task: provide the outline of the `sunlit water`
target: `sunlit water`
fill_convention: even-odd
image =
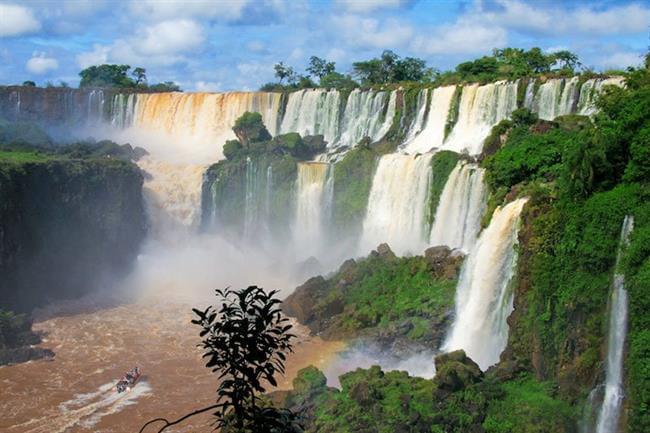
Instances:
[[[0,368],[0,384],[2,391],[0,402],[0,431],[9,433],[108,432],[136,432],[146,421],[161,416],[173,419],[214,402],[217,380],[203,364],[196,325],[191,325],[191,305],[144,302],[93,309],[94,301],[62,303],[62,308],[51,308],[38,312],[34,329],[45,333],[43,347],[52,349],[56,354],[52,361],[41,360]],[[279,388],[286,389],[299,369],[311,364],[325,368],[335,352],[342,350],[343,344],[336,342],[326,342],[308,335],[304,328],[299,328],[294,354],[287,361],[287,374],[279,382]],[[136,365],[140,366],[144,376],[130,392],[118,395],[112,388],[124,372]],[[171,431],[193,431],[192,426],[206,428],[210,422],[209,417],[198,417]]]

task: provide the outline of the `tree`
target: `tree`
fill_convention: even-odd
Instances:
[[[295,72],[293,68],[284,64],[283,62],[279,62],[278,64],[274,65],[275,75],[280,81],[281,84],[284,79],[287,79],[287,82],[292,83],[296,78]]]
[[[22,82],[22,86],[27,87],[36,87],[36,83],[33,81],[29,80]]]
[[[136,85],[140,85],[142,84],[146,85],[147,80],[146,75],[146,69],[145,69],[141,67],[137,67],[133,70],[132,75],[135,79],[135,83]]]
[[[390,50],[385,50],[380,57],[365,61],[353,63],[353,74],[365,84],[382,84],[399,82],[404,81],[416,81],[418,82],[430,80],[434,73],[432,69],[426,67],[426,62],[421,59],[409,57],[402,59],[397,54]]]
[[[576,67],[581,65],[581,64],[577,55],[567,50],[563,50],[552,53],[551,58],[555,61],[553,62],[559,64],[560,69],[574,71]]]
[[[160,432],[195,415],[213,410],[216,417],[215,427],[229,432],[244,433],[287,433],[300,431],[296,415],[285,409],[279,409],[266,405],[259,395],[265,392],[265,382],[277,387],[276,373],[284,374],[286,355],[292,351],[291,340],[296,337],[288,331],[292,328],[288,319],[282,316],[279,306],[281,301],[275,297],[277,291],[266,292],[256,285],[237,291],[228,289],[215,291],[221,302],[219,310],[209,305],[205,310],[193,309],[196,317],[191,323],[199,326],[206,366],[219,376],[220,382],[217,392],[217,403],[208,407],[200,409],[171,422],[163,418],[150,421],[141,428],[140,432],[153,423],[164,422]]]
[[[351,76],[341,74],[337,72],[332,72],[320,78],[320,86],[325,88],[348,89],[353,89],[359,86],[357,82],[353,80]]]
[[[127,74],[131,66],[127,65],[104,64],[102,65],[89,67],[83,70],[79,74],[81,78],[79,87],[112,87],[125,88],[134,87],[135,83]]]
[[[311,56],[309,62],[309,66],[305,69],[310,75],[316,77],[320,80],[325,76],[334,72],[335,72],[335,62],[328,62],[327,60],[320,58],[316,56]]]
[[[529,66],[533,72],[537,73],[546,72],[550,71],[550,67],[554,62],[553,56],[544,55],[540,47],[532,47],[529,51],[525,52],[526,61]]]
[[[182,91],[179,85],[173,82],[169,81],[166,82],[160,83],[159,83],[149,86],[148,87],[149,90],[157,92],[178,92]]]

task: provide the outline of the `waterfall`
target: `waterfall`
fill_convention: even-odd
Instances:
[[[583,83],[580,93],[578,103],[578,114],[583,115],[590,116],[596,113],[597,109],[595,104],[597,95],[601,92],[604,86],[609,85],[619,86],[620,87],[624,85],[624,77],[611,77],[604,79],[590,79]]]
[[[359,255],[365,255],[380,243],[387,242],[396,253],[401,255],[407,252],[420,252],[426,245],[428,232],[426,211],[432,174],[430,166],[432,155],[428,154],[414,156],[397,154],[388,154],[380,159],[372,184],[360,242]]]
[[[452,248],[462,249],[466,253],[470,251],[475,242],[480,229],[481,216],[486,204],[486,188],[483,180],[484,174],[484,169],[480,168],[475,164],[470,164],[460,160],[449,176],[441,195],[430,235],[430,245],[446,245]]]
[[[327,142],[333,144],[336,142],[339,134],[339,116],[340,96],[338,91],[332,90],[313,89],[294,92],[289,95],[285,111],[280,128],[280,133],[297,132],[303,136],[322,134]]]
[[[427,103],[428,99],[429,89],[423,89],[418,92],[416,103],[416,114],[408,128],[408,133],[404,141],[404,144],[411,142],[422,130],[424,126],[425,122],[425,114],[427,110]]]
[[[409,154],[423,153],[442,146],[445,134],[445,128],[448,117],[452,99],[456,90],[456,86],[447,86],[435,88],[432,93],[428,115],[423,130],[406,142],[402,149]]]
[[[324,245],[324,227],[328,219],[332,196],[332,185],[330,173],[330,164],[314,162],[298,163],[296,211],[293,231],[294,235],[294,240],[303,258],[317,255]]]
[[[246,93],[242,92],[222,93],[175,93],[138,94],[135,99],[131,126],[140,131],[162,135],[161,141],[174,141],[174,147],[183,145],[186,149],[185,156],[193,160],[212,162],[220,159],[222,147],[226,140],[235,138],[232,128],[237,118],[247,111],[260,113],[267,128],[272,135],[276,135],[281,94],[277,93]]]
[[[539,87],[533,106],[533,110],[537,111],[539,119],[552,120],[559,116],[574,113],[578,100],[578,89],[579,77],[574,77],[570,79],[550,79]]]
[[[205,166],[201,164],[181,164],[160,160],[148,156],[138,161],[138,166],[147,173],[143,189],[149,215],[152,222],[152,227],[158,234],[174,232],[178,229],[193,229],[197,227],[200,217],[201,186]]]
[[[606,368],[605,393],[598,417],[596,433],[617,433],[622,402],[624,397],[623,382],[623,360],[624,348],[627,331],[628,297],[625,287],[625,277],[620,271],[620,263],[622,254],[625,248],[629,243],[629,236],[633,229],[634,221],[633,216],[626,216],[622,226],[609,307],[609,325],[607,349]]]
[[[527,199],[522,198],[496,209],[489,225],[482,233],[463,264],[456,292],[455,311],[456,317],[448,336],[441,350],[448,351],[463,349],[484,370],[498,361],[501,353],[507,344],[508,332],[507,318],[513,310],[513,293],[510,287],[510,283],[515,271],[517,257],[515,247],[517,240],[520,214]]]
[[[334,147],[348,146],[351,147],[356,145],[359,141],[365,137],[369,137],[372,141],[377,141],[382,138],[389,130],[395,114],[396,104],[396,91],[390,92],[390,95],[386,92],[364,91],[356,89],[349,94],[346,104],[343,117],[341,135],[339,141]]]
[[[523,107],[532,111],[533,107],[533,103],[535,94],[534,92],[535,84],[535,79],[530,79],[528,83],[526,88],[524,100]]]
[[[442,146],[441,150],[450,150],[460,153],[467,152],[473,155],[481,153],[484,139],[488,136],[493,126],[510,115],[517,107],[517,82],[512,82],[501,81],[480,86],[475,84],[463,87],[459,106],[458,119],[449,136]]]

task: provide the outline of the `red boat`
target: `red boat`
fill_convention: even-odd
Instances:
[[[141,373],[140,369],[136,366],[131,370],[126,373],[118,382],[115,387],[118,393],[126,392],[130,391],[139,379],[141,377]]]

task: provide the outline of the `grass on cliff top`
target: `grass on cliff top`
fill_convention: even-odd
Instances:
[[[20,163],[39,162],[45,162],[53,160],[60,160],[63,158],[61,156],[57,155],[42,153],[37,151],[4,151],[0,150],[0,162]]]
[[[433,279],[424,257],[398,258],[388,261],[372,257],[358,263],[357,277],[343,296],[343,303],[349,307],[344,314],[343,326],[348,329],[359,329],[376,326],[387,326],[392,323],[409,318],[431,318],[443,316],[453,304],[456,280]],[[423,330],[414,328],[415,333]],[[414,339],[420,335],[412,335]]]

